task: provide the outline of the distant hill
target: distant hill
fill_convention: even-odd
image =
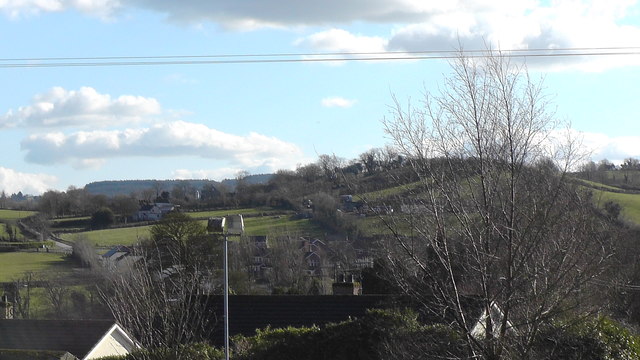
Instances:
[[[85,190],[91,194],[99,194],[108,196],[123,195],[129,195],[133,193],[137,193],[149,189],[154,189],[159,184],[162,191],[169,191],[175,186],[186,182],[191,186],[197,189],[202,189],[204,185],[211,184],[217,188],[222,183],[229,191],[233,191],[237,183],[237,179],[226,179],[221,182],[203,179],[201,180],[149,180],[118,180],[93,182],[85,185]],[[249,175],[244,180],[249,184],[260,184],[267,183],[273,175],[271,174],[260,174],[256,175]]]

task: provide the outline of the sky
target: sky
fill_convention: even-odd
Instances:
[[[402,102],[419,101],[425,91],[437,92],[451,70],[446,59],[412,59],[416,52],[486,49],[574,49],[573,54],[601,54],[585,56],[526,57],[525,61],[532,77],[543,80],[557,118],[568,122],[580,135],[595,161],[605,158],[618,163],[628,157],[640,157],[640,122],[638,116],[640,73],[640,3],[632,0],[553,1],[471,0],[426,1],[422,0],[49,0],[0,0],[0,189],[9,194],[20,191],[35,195],[51,189],[61,190],[103,180],[148,179],[231,179],[241,171],[258,174],[290,169],[315,161],[322,153],[352,159],[371,148],[388,144],[381,121],[390,114],[393,95]]]

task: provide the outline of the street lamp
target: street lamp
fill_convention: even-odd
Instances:
[[[209,218],[208,223],[208,231],[214,233],[222,233],[224,238],[223,243],[224,290],[224,344],[225,360],[229,360],[229,313],[228,298],[229,292],[228,267],[228,236],[241,236],[244,231],[244,223],[242,215],[231,215],[221,218]]]

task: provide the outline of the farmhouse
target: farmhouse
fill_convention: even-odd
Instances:
[[[148,204],[142,205],[140,209],[136,213],[134,218],[138,221],[156,221],[162,219],[163,216],[170,212],[175,210],[175,205],[168,203],[156,203],[152,204]]]

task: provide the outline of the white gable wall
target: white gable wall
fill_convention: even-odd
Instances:
[[[137,347],[134,342],[119,326],[115,325],[111,329],[95,346],[84,358],[83,360],[95,359],[106,356],[117,355],[127,355]]]

